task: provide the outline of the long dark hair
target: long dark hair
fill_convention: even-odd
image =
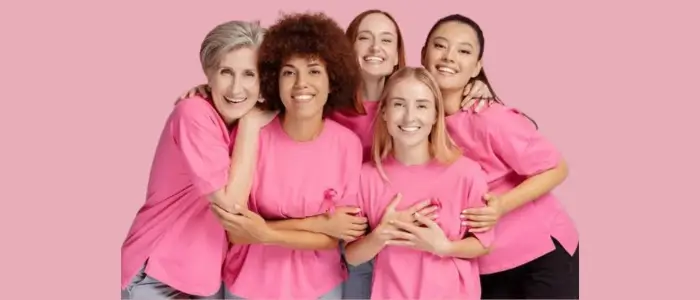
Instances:
[[[460,14],[453,14],[448,16],[447,16],[440,19],[432,26],[426,37],[426,39],[421,51],[421,57],[425,57],[428,44],[433,33],[443,24],[449,22],[457,22],[471,27],[476,33],[479,46],[477,59],[481,61],[485,47],[485,38],[481,27],[473,20]],[[505,105],[503,101],[496,94],[494,89],[488,79],[483,66],[479,73],[474,77],[470,79],[469,83],[479,80],[484,83],[493,97],[495,102],[500,104]],[[522,112],[521,114],[527,118],[538,128],[537,124],[532,118]]]

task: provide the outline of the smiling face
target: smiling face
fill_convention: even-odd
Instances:
[[[218,65],[208,72],[207,76],[208,80],[208,84],[211,89],[212,102],[226,124],[230,125],[250,110],[259,99],[259,84],[256,63],[256,55],[255,50],[251,47],[241,47],[222,55]]]
[[[420,81],[413,77],[408,77],[401,80],[391,87],[386,100],[386,105],[383,112],[383,117],[386,124],[388,133],[392,138],[395,147],[406,147],[427,146],[431,132],[437,120],[436,98],[430,88]]]
[[[449,90],[463,89],[470,79],[478,75],[481,70],[481,61],[479,57],[479,42],[476,31],[469,25],[455,21],[450,21],[439,26],[430,36],[424,50],[423,64],[435,78],[442,91]]]
[[[285,109],[287,115],[297,119],[305,119],[322,116],[323,112],[323,108],[328,99],[329,91],[329,77],[324,63],[318,59],[295,56],[285,62],[280,70],[279,85],[280,97]]]
[[[358,28],[357,35],[354,41],[354,48],[358,58],[364,76],[378,77],[382,77],[390,75],[399,62],[398,39],[397,29],[393,21],[385,15],[381,13],[373,13],[364,17]]]

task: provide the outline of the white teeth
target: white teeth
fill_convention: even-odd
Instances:
[[[303,101],[310,100],[313,96],[311,95],[299,95],[291,97],[295,100]]]
[[[364,59],[365,61],[370,62],[383,62],[384,60],[383,58],[375,56],[365,56]]]
[[[224,96],[224,98],[227,102],[232,103],[240,103],[246,100],[247,99],[246,97],[240,98],[232,98]]]
[[[417,126],[399,126],[399,128],[403,131],[409,132],[413,132],[418,130],[421,128]]]
[[[442,72],[450,74],[456,74],[457,71],[451,68],[445,67],[439,67],[436,69],[440,72]]]

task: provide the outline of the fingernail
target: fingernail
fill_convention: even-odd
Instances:
[[[462,225],[466,225],[469,224],[465,221],[461,222]]]
[[[462,219],[466,219],[466,216],[462,215],[460,215],[461,220]]]

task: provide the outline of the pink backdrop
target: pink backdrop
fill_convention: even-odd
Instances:
[[[360,11],[378,7],[394,14],[407,40],[409,63],[416,64],[427,30],[439,17],[459,12],[475,19],[483,26],[487,39],[485,68],[503,100],[525,111],[539,123],[541,130],[559,146],[570,163],[571,177],[556,191],[578,224],[582,237],[581,295],[583,299],[614,299],[649,296],[659,299],[688,298],[697,280],[686,275],[697,262],[698,247],[683,242],[697,226],[694,213],[700,198],[696,195],[700,128],[697,115],[698,46],[694,44],[699,26],[693,1],[597,1],[451,1],[429,0],[409,5],[407,1],[171,1],[6,1],[0,4],[1,39],[0,72],[5,100],[0,102],[2,205],[0,216],[2,239],[0,293],[7,297],[36,298],[55,295],[88,299],[104,295],[118,295],[119,249],[134,214],[144,200],[149,168],[159,133],[177,95],[204,80],[198,64],[198,46],[208,29],[230,19],[261,20],[267,25],[274,21],[280,11],[324,10],[344,26]]]

